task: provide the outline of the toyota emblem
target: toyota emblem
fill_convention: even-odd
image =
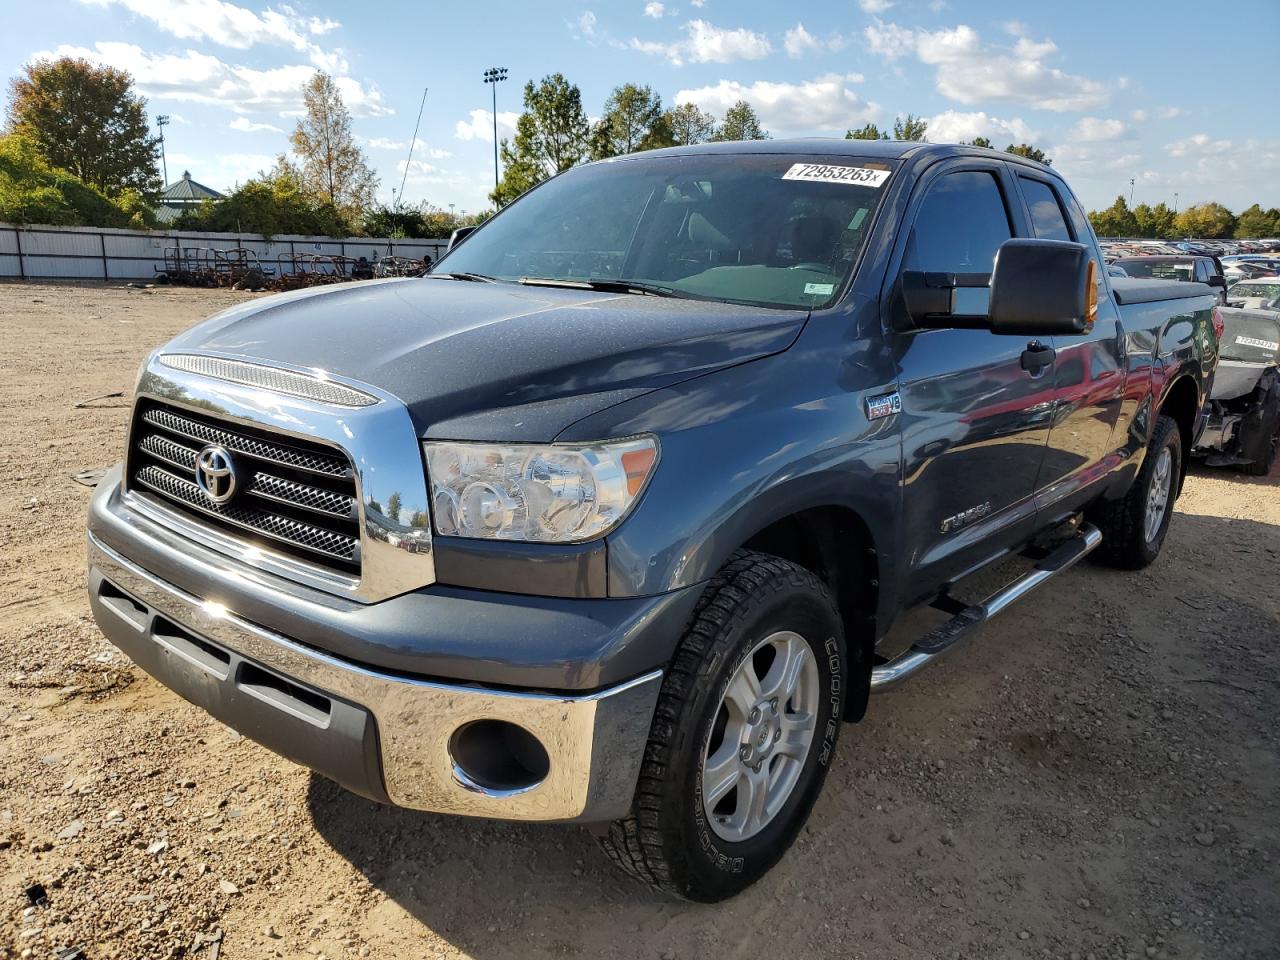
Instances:
[[[223,504],[230,500],[237,488],[236,468],[231,453],[224,447],[216,444],[205,446],[197,456],[195,470],[196,484],[215,504]]]

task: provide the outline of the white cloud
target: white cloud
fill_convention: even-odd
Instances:
[[[1158,112],[1158,116],[1162,119],[1171,119],[1179,116],[1182,112],[1181,108],[1174,106],[1167,106],[1159,109]]]
[[[677,91],[673,103],[693,102],[704,109],[720,114],[740,100],[750,102],[766,129],[779,134],[807,134],[839,132],[861,125],[874,117],[879,111],[878,105],[868,102],[847,87],[847,83],[861,81],[861,75],[828,74],[803,83],[785,83],[758,81],[749,85],[735,81],[721,80],[717,85]]]
[[[866,13],[874,15],[882,14],[895,5],[891,0],[858,0],[859,7]]]
[[[230,129],[245,132],[269,131],[279,133],[284,133],[283,129],[274,125],[267,123],[254,122],[243,116],[240,116],[231,121],[229,125]]]
[[[409,142],[405,140],[393,140],[389,138],[375,137],[365,141],[368,147],[373,150],[383,150],[392,152],[405,151],[409,150]],[[443,159],[453,156],[450,151],[442,149],[429,147],[419,136],[414,142],[414,155],[421,155],[425,154],[433,159]]]
[[[597,18],[595,14],[590,10],[586,10],[575,21],[577,30],[582,36],[589,37],[594,35]]]
[[[940,143],[971,141],[977,137],[983,137],[991,141],[996,149],[1002,149],[1002,142],[1026,143],[1033,142],[1039,138],[1040,132],[1030,127],[1022,118],[999,119],[984,112],[961,112],[949,110],[929,118],[927,136],[931,142]]]
[[[835,52],[845,47],[845,39],[837,33],[826,40],[820,40],[808,31],[801,22],[797,24],[786,32],[784,39],[784,47],[789,56],[793,58],[799,58],[811,52],[827,50]]]
[[[1146,110],[1139,108],[1131,112],[1131,119],[1136,122],[1142,122],[1146,120],[1148,115]]]
[[[871,52],[892,59],[913,53],[915,49],[916,35],[913,30],[890,23],[878,23],[866,28],[864,32]]]
[[[117,6],[151,22],[162,31],[183,40],[204,41],[231,48],[245,50],[258,45],[285,46],[307,54],[314,65],[331,72],[346,73],[347,63],[339,51],[324,51],[311,39],[341,27],[338,21],[303,16],[289,6],[269,7],[259,13],[226,0],[79,0],[86,5],[106,7]]]
[[[32,58],[80,57],[129,71],[141,92],[151,98],[201,103],[230,109],[237,112],[270,111],[285,115],[299,115],[303,109],[302,89],[314,74],[314,68],[301,64],[262,69],[227,63],[213,56],[188,49],[181,54],[151,54],[134,44],[98,41],[92,49],[63,44],[52,51],[34,53]],[[352,115],[359,117],[391,115],[394,111],[386,105],[380,92],[349,77],[335,77],[335,84]]]
[[[494,114],[487,109],[472,109],[469,114],[469,120],[458,120],[455,125],[455,137],[464,140],[482,140],[492,143],[494,138],[493,134]],[[514,112],[499,112],[497,116],[498,132],[499,138],[508,137],[514,133],[518,114]]]
[[[983,44],[977,31],[966,25],[934,31],[913,30],[894,24],[878,23],[864,29],[870,50],[890,59],[913,53],[921,63],[935,67],[935,83],[938,93],[964,104],[998,101],[1016,102],[1055,112],[1084,110],[1103,105],[1111,99],[1108,83],[1066,73],[1043,62],[1058,51],[1052,40],[1036,41],[1025,35],[1025,27],[1017,22],[1004,25],[1018,39],[1012,48]]]
[[[740,60],[753,60],[765,58],[773,49],[767,37],[744,28],[723,29],[699,18],[684,24],[686,35],[684,39],[669,43],[632,39],[629,44],[631,48],[644,53],[663,56],[678,66],[686,62],[701,63],[728,63]]]
[[[661,19],[665,12],[665,4],[656,0],[651,0],[651,2],[646,3],[643,10],[643,15],[655,19]]]
[[[699,9],[705,6],[706,0],[690,0],[692,6]]]
[[[939,13],[948,6],[947,0],[932,0],[928,5],[929,12]]]
[[[1071,138],[1079,142],[1090,142],[1113,141],[1127,138],[1130,132],[1126,124],[1117,119],[1102,119],[1088,116],[1082,118],[1073,126],[1070,134]]]
[[[1197,133],[1187,138],[1172,142],[1166,145],[1169,155],[1173,157],[1214,155],[1228,153],[1234,148],[1231,140],[1214,140],[1205,133]]]

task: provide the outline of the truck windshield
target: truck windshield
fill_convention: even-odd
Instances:
[[[893,165],[882,160],[786,155],[703,154],[608,161],[575,168],[531,191],[478,230],[437,264],[432,274],[526,282],[552,281],[623,289],[629,281],[641,292],[780,307],[813,307],[831,300],[840,290],[863,245]]]

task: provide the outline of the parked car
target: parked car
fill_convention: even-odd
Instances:
[[[1146,257],[1121,257],[1112,262],[1122,266],[1131,277],[1185,281],[1204,283],[1215,288],[1220,301],[1225,303],[1227,282],[1220,262],[1214,256],[1150,256]]]
[[[1280,277],[1261,277],[1255,279],[1241,280],[1231,285],[1227,292],[1227,301],[1232,307],[1268,310],[1280,310]]]
[[[408,808],[499,819],[589,823],[618,865],[658,889],[699,901],[722,900],[762,877],[796,839],[821,789],[844,723],[861,719],[872,693],[904,680],[1092,551],[1122,569],[1151,565],[1164,544],[1217,357],[1209,286],[1108,277],[1082,207],[1054,169],[962,145],[806,140],[704,144],[578,166],[541,184],[456,243],[428,274],[276,296],[235,306],[156,349],[140,370],[124,462],[99,483],[89,514],[89,598],[102,631],[148,673],[234,728],[363,795]],[[880,661],[883,639],[905,611],[930,602],[951,618]],[[961,599],[956,583],[1020,552],[1026,571],[982,600]]]
[[[1265,263],[1259,262],[1244,262],[1238,261],[1224,265],[1224,275],[1229,285],[1239,280],[1275,276],[1277,272],[1276,269]]]

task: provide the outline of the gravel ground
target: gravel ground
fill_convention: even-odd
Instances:
[[[84,595],[83,518],[89,491],[68,476],[119,458],[134,374],[143,353],[202,317],[252,295],[233,292],[0,284],[0,365],[6,426],[0,449],[0,958],[49,957],[79,945],[85,958],[266,957],[836,957],[1274,958],[1280,955],[1280,653],[1280,469],[1264,480],[1197,467],[1188,481],[1161,561],[1137,575],[1082,565],[994,622],[980,638],[899,690],[874,699],[868,720],[845,731],[827,787],[801,840],[769,878],[732,902],[712,907],[665,902],[615,873],[584,830],[451,819],[379,807],[336,788],[229,731],[131,667],[94,628]],[[75,403],[119,390],[127,397]]]

